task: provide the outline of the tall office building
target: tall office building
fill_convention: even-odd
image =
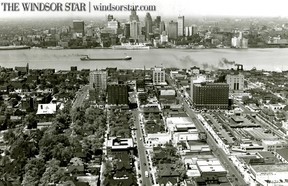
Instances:
[[[146,40],[150,40],[149,34],[152,33],[152,18],[150,14],[151,13],[147,13],[145,19],[145,34]]]
[[[194,35],[198,33],[198,30],[197,25],[192,25],[191,28],[192,26],[192,30],[191,35]]]
[[[129,23],[125,23],[124,30],[124,36],[127,38],[131,37],[130,36],[130,24]]]
[[[107,28],[108,28],[114,31],[116,35],[117,33],[117,31],[119,27],[119,24],[117,20],[113,19],[109,21],[108,21],[107,25],[108,23]]]
[[[189,37],[187,36],[192,36],[191,32],[192,34],[192,27],[188,26],[187,27],[186,26],[184,30],[185,36]]]
[[[178,33],[178,23],[173,21],[170,21],[168,25],[168,36],[169,40],[173,39],[177,39]]]
[[[200,84],[206,82],[206,77],[205,75],[193,74],[190,79],[190,96],[192,100],[192,104],[193,102],[193,92],[194,84]]]
[[[104,71],[97,70],[95,71],[90,72],[89,77],[89,81],[90,89],[101,89],[106,90],[107,86],[107,73],[108,72]]]
[[[130,18],[130,22],[132,22],[134,20],[138,22],[139,22],[139,18],[136,12],[136,10],[132,10],[131,13]]]
[[[244,88],[244,75],[240,73],[238,74],[230,74],[226,75],[226,82],[229,86],[229,90],[235,92],[243,92]]]
[[[165,78],[165,70],[161,67],[155,67],[153,70],[153,74],[152,81],[153,79],[153,84],[158,85],[156,84],[161,84],[166,83]]]
[[[130,21],[130,38],[133,39],[138,39],[140,34],[141,34],[140,26],[140,22],[135,20],[134,19],[131,23]]]
[[[178,28],[177,26],[178,32],[178,36],[181,36],[179,37],[184,36],[184,16],[179,16],[177,21],[178,23]]]
[[[205,109],[203,108],[210,109],[228,109],[229,103],[229,85],[225,83],[201,83],[199,84],[194,84],[193,87],[193,98],[192,98],[194,106],[195,107],[199,109]]]
[[[161,16],[156,16],[156,18],[154,22],[156,27],[156,28],[160,28],[161,18]]]
[[[110,84],[107,86],[108,104],[117,105],[128,105],[128,86],[125,84]]]
[[[74,33],[79,34],[83,36],[84,36],[84,21],[82,20],[73,20],[73,29]]]
[[[160,23],[160,29],[159,27],[160,31],[160,35],[161,33],[162,35],[163,31],[166,31],[165,24],[164,20],[163,22],[162,20]]]

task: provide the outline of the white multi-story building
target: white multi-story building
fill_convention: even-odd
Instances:
[[[178,32],[178,36],[184,36],[184,16],[179,16],[177,20],[178,24],[178,28],[177,26]]]
[[[155,67],[153,71],[153,84],[166,84],[165,77],[165,70],[161,67]]]
[[[134,39],[138,39],[141,32],[140,27],[140,22],[135,20],[134,20],[130,22],[130,38]]]
[[[230,91],[243,92],[244,88],[244,75],[239,73],[240,74],[230,74],[226,76],[226,82],[229,86],[229,89]]]
[[[271,151],[275,152],[277,149],[288,148],[288,143],[284,140],[262,140],[262,145],[264,148],[263,150],[267,151]]]
[[[116,20],[110,20],[112,21],[108,21],[108,25],[107,28],[114,30],[114,31],[116,35],[117,31],[119,24],[118,26],[118,21]]]
[[[165,42],[168,42],[168,36],[166,32],[167,31],[163,31],[161,35],[160,36],[160,42],[161,44]]]

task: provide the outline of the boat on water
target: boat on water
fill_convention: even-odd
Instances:
[[[149,50],[150,48],[151,47],[144,44],[135,44],[127,43],[123,43],[120,45],[116,45],[112,46],[112,49],[119,50]]]
[[[61,46],[56,46],[54,47],[47,47],[47,49],[52,50],[61,50],[65,48]]]
[[[15,50],[26,49],[30,49],[30,46],[24,45],[12,45],[8,46],[0,46],[0,50]]]
[[[93,61],[100,60],[98,61],[107,60],[130,60],[133,58],[131,56],[127,56],[120,58],[91,58],[87,55],[85,56],[80,58],[80,60],[85,61]]]

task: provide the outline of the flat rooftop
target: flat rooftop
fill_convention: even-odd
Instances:
[[[255,165],[251,166],[255,171],[256,172],[266,172],[264,173],[271,172],[288,172],[288,168],[287,164],[276,164],[274,165]]]

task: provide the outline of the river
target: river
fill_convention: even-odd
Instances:
[[[223,68],[233,68],[233,66],[228,64],[220,63],[221,59],[225,58],[230,61],[234,61],[238,64],[242,64],[245,70],[249,70],[253,68],[275,71],[288,70],[288,48],[277,48],[255,49],[162,49],[140,50],[123,50],[101,49],[70,49],[58,50],[38,49],[19,50],[12,50],[0,51],[0,67],[6,67],[13,68],[16,66],[25,66],[28,62],[30,69],[38,69],[53,68],[57,70],[69,70],[71,66],[77,66],[78,70],[85,69],[95,70],[110,67],[116,67],[120,69],[135,68],[149,68],[162,65],[165,67],[189,68],[196,65],[202,69]],[[132,60],[128,61],[81,61],[80,56],[87,55],[92,58],[119,57],[123,57],[127,55],[132,56]]]

